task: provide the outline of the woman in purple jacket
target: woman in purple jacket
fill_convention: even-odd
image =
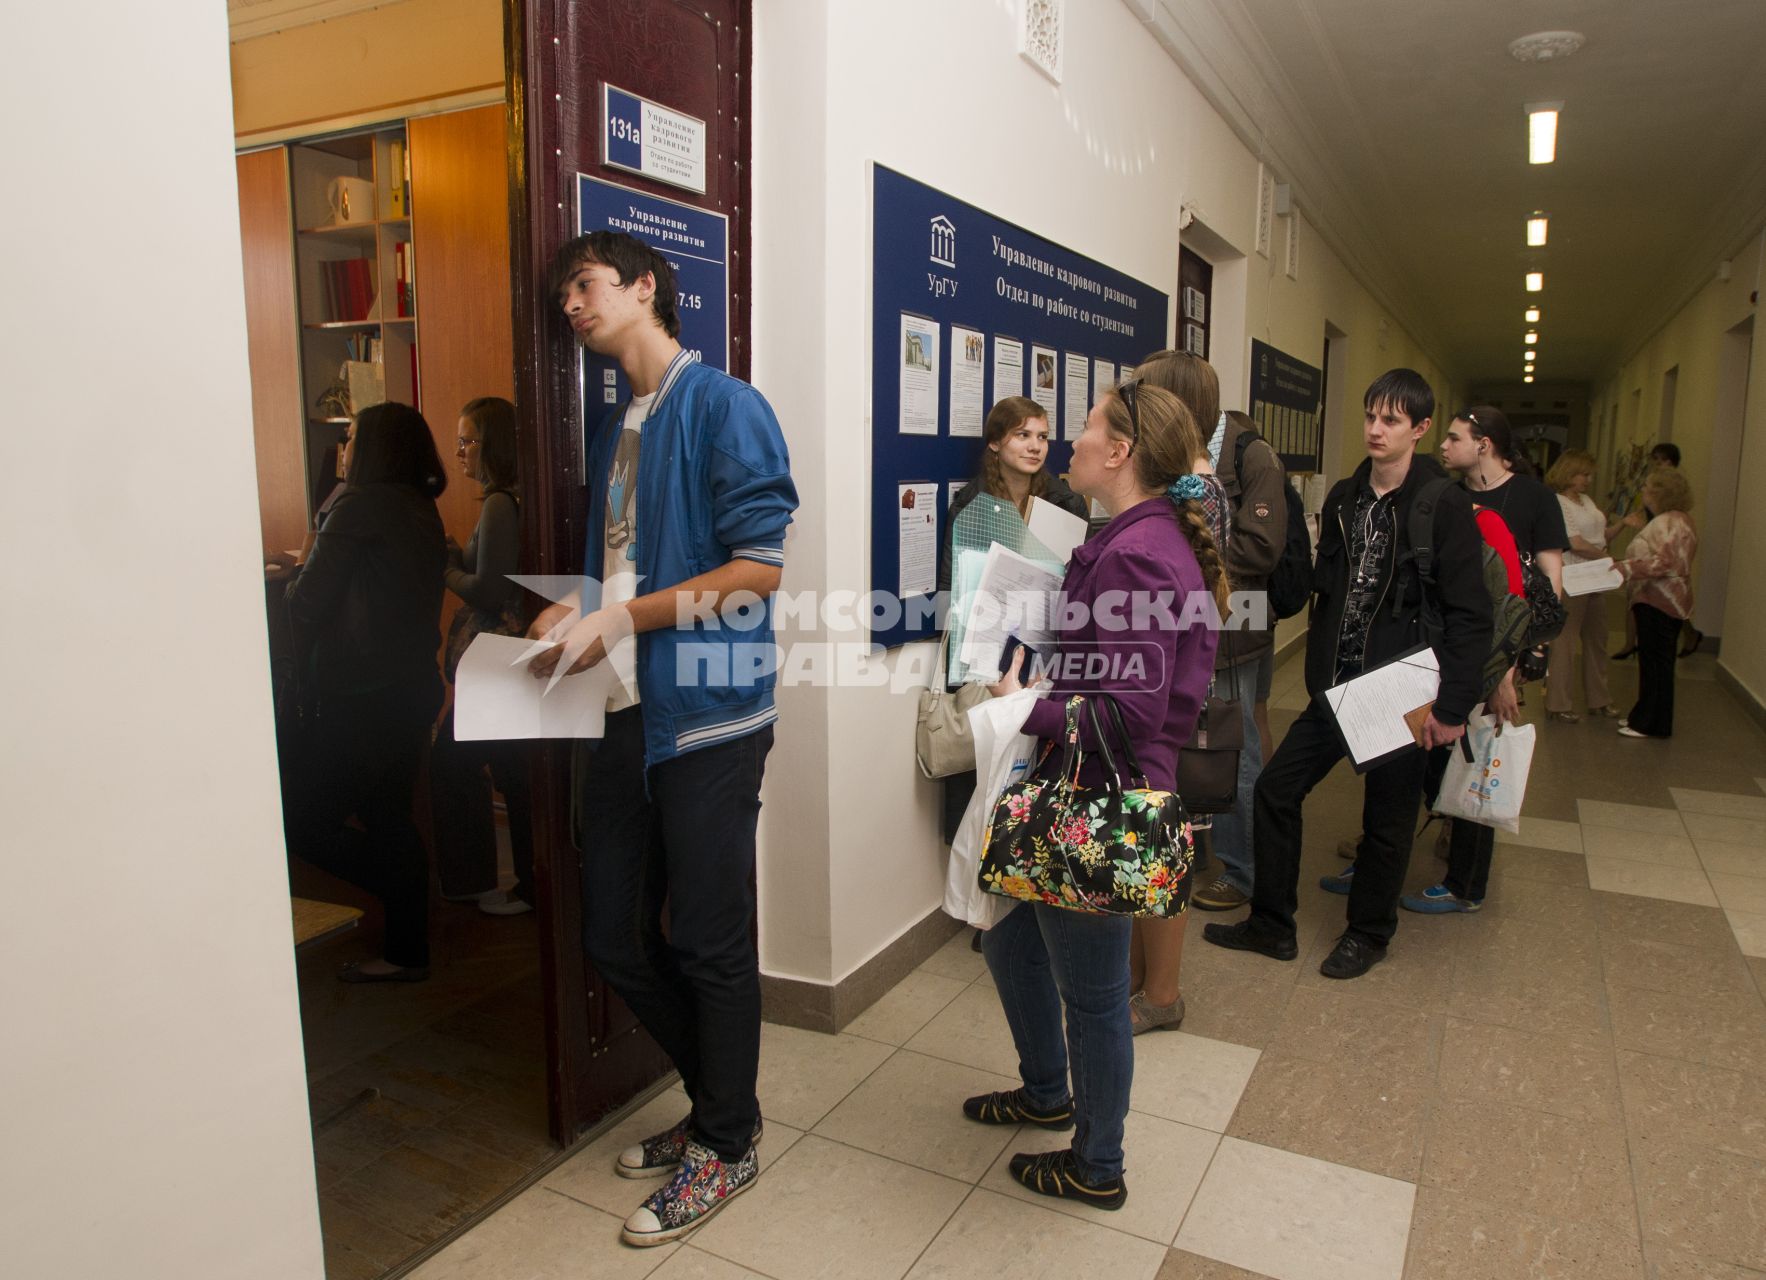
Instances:
[[[1154,789],[1174,790],[1178,751],[1194,729],[1213,669],[1218,619],[1226,608],[1226,576],[1199,500],[1204,491],[1183,442],[1196,432],[1181,401],[1159,388],[1129,380],[1101,397],[1074,448],[1070,482],[1076,492],[1101,502],[1112,517],[1108,525],[1074,551],[1063,586],[1062,632],[1052,693],[1034,707],[1023,729],[1040,738],[1061,738],[1067,697],[1109,692],[1120,706],[1140,764]],[[1133,1070],[1129,993],[1131,919],[1022,902],[984,935],[983,949],[1019,1052],[1022,1087],[968,1098],[962,1109],[973,1121],[1077,1131],[1069,1148],[1012,1157],[1011,1174],[1030,1190],[1108,1210],[1125,1202],[1122,1141]],[[1102,763],[1089,756],[1079,778],[1083,787],[1103,784]],[[994,694],[1020,689],[1021,651]],[[1080,743],[1089,754],[1098,745],[1087,728]]]

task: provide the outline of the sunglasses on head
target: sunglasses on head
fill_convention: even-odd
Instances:
[[[1132,435],[1130,453],[1138,446],[1140,430],[1138,419],[1138,379],[1132,379],[1119,384],[1115,392],[1122,401],[1130,419]]]

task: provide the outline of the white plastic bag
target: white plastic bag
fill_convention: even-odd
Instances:
[[[1435,807],[1436,813],[1518,833],[1521,810],[1537,734],[1532,724],[1499,726],[1492,717],[1474,716],[1467,722],[1465,742],[1469,744],[1471,759],[1468,763],[1466,748],[1454,743]]]
[[[1026,689],[998,698],[987,699],[967,712],[976,749],[977,785],[955,835],[948,864],[944,909],[950,915],[984,931],[1004,917],[1017,902],[983,890],[978,883],[983,837],[997,799],[1009,784],[1020,779],[1028,770],[1041,746],[1037,738],[1020,732],[1033,704],[1044,694],[1040,690]]]

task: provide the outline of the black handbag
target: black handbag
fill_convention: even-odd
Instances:
[[[1200,816],[1232,812],[1237,805],[1240,756],[1244,744],[1242,710],[1239,700],[1214,697],[1211,679],[1209,695],[1205,700],[1194,731],[1179,753],[1176,772],[1176,787],[1190,816]],[[1231,661],[1231,632],[1227,632],[1229,670],[1237,672]]]

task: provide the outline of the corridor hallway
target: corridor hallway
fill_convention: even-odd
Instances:
[[[1184,1030],[1140,1037],[1127,1134],[1128,1205],[1114,1214],[1035,1198],[1004,1176],[1011,1152],[1066,1143],[1067,1135],[979,1127],[960,1115],[964,1095],[1015,1085],[1015,1055],[990,981],[964,931],[836,1037],[767,1025],[759,1093],[767,1122],[761,1181],[685,1243],[640,1251],[619,1244],[619,1223],[647,1190],[611,1172],[618,1149],[677,1120],[685,1101],[676,1087],[642,1105],[412,1274],[422,1280],[738,1280],[884,1280],[982,1276],[1164,1280],[1641,1280],[1735,1280],[1766,1273],[1766,737],[1715,679],[1712,657],[1680,662],[1678,732],[1670,741],[1626,741],[1604,722],[1544,723],[1542,691],[1532,688],[1525,714],[1541,737],[1519,839],[1501,835],[1487,903],[1479,915],[1402,918],[1390,961],[1351,983],[1326,981],[1316,970],[1341,928],[1342,900],[1315,888],[1359,816],[1359,787],[1339,768],[1309,801],[1301,905],[1302,960],[1291,965],[1200,944],[1204,913],[1191,913]],[[1298,655],[1278,670],[1271,710],[1278,736],[1305,702]],[[1408,885],[1420,889],[1439,878],[1431,830],[1414,851]],[[1612,665],[1617,704],[1634,692],[1635,662]]]

